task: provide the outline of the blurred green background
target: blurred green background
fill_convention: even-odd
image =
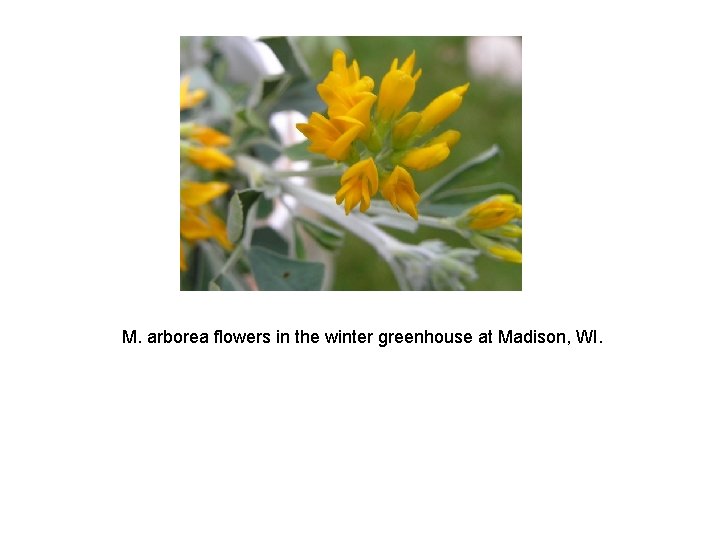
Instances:
[[[467,160],[496,143],[504,155],[490,175],[477,180],[477,184],[504,181],[521,189],[521,89],[497,78],[487,77],[473,78],[468,67],[466,37],[376,37],[300,38],[298,43],[315,77],[322,80],[330,68],[332,50],[337,47],[345,49],[349,60],[357,58],[362,74],[374,78],[376,92],[394,57],[398,57],[401,63],[414,49],[417,55],[416,68],[423,68],[410,109],[419,111],[436,96],[468,81],[472,84],[458,112],[443,123],[443,129],[458,129],[463,135],[446,162],[432,170],[413,174],[419,192]],[[334,290],[396,290],[397,286],[391,272],[368,245],[349,234],[336,262]],[[522,265],[496,261],[482,255],[477,260],[478,279],[468,287],[472,290],[521,290]],[[454,246],[469,247],[457,234],[421,227],[416,235],[392,231],[399,239],[413,243],[432,238],[440,238]],[[320,181],[319,189],[332,193],[337,189],[336,182]]]

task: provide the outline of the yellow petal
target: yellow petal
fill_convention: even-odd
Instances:
[[[498,233],[503,236],[507,238],[520,238],[522,235],[522,229],[520,226],[513,224],[506,224],[498,228]]]
[[[406,166],[417,170],[422,171],[432,168],[443,162],[448,156],[450,152],[447,144],[443,143],[439,143],[430,146],[412,149],[406,153],[402,159],[401,163]]]
[[[318,113],[313,112],[307,124],[297,124],[296,126],[311,142],[310,151],[324,154],[331,159],[339,161],[346,159],[352,144],[365,127],[360,121],[350,117],[341,117],[329,119]]]
[[[522,254],[518,250],[502,245],[497,245],[489,248],[488,251],[493,255],[507,262],[522,263]]]
[[[469,220],[468,226],[472,229],[479,230],[485,230],[494,229],[507,224],[514,219],[521,217],[521,205],[515,202],[514,196],[507,194],[503,194],[491,198],[476,205],[467,211],[466,215]]]
[[[180,227],[181,236],[187,239],[192,240],[204,239],[212,237],[213,233],[209,225],[201,218],[197,212],[187,209],[181,214]]]
[[[227,192],[231,185],[224,182],[197,182],[185,180],[181,182],[181,201],[184,206],[193,207],[198,207],[205,204]]]
[[[190,78],[186,76],[181,80],[180,87],[180,110],[191,108],[195,106],[205,99],[207,94],[205,90],[199,89],[189,91]]]
[[[346,215],[359,203],[361,203],[360,210],[364,212],[369,208],[371,197],[377,192],[378,186],[378,175],[376,166],[372,158],[368,158],[353,165],[345,171],[340,180],[341,186],[336,195],[336,201],[338,205],[344,201]]]
[[[347,62],[345,53],[341,49],[337,49],[333,52],[332,61],[332,71],[342,76],[346,74],[347,70],[346,64]]]
[[[433,138],[424,145],[426,146],[430,146],[434,144],[445,143],[451,149],[456,145],[459,140],[461,136],[460,132],[456,130],[448,130]]]
[[[415,129],[421,118],[421,114],[419,112],[411,111],[402,116],[396,123],[392,133],[393,145],[397,147],[401,146],[412,136]]]
[[[233,244],[228,240],[225,222],[213,212],[209,206],[203,207],[203,216],[211,230],[212,236],[224,249],[228,251],[232,250]]]
[[[415,131],[421,135],[427,133],[440,123],[446,119],[458,109],[462,102],[462,98],[469,87],[469,83],[452,89],[435,98],[422,112],[422,117]]]
[[[351,108],[345,112],[343,116],[353,118],[360,122],[364,125],[364,128],[360,135],[361,139],[366,140],[369,135],[372,128],[372,125],[370,117],[370,112],[373,104],[378,97],[368,91],[359,96],[359,101]]]
[[[350,128],[329,146],[325,152],[325,155],[329,158],[338,161],[342,161],[346,159],[349,153],[350,148],[355,139],[360,135],[364,128],[364,127],[361,123]]]
[[[413,70],[416,57],[415,51],[413,51],[407,58],[399,69],[409,75],[412,75],[412,70]]]
[[[212,171],[231,168],[235,165],[234,160],[217,149],[212,147],[190,147],[187,151],[187,156],[190,161],[199,166],[208,170]]]
[[[418,213],[415,201],[411,194],[406,191],[402,191],[398,193],[397,204],[401,209],[407,213],[416,220],[418,220]]]
[[[418,214],[416,205],[420,198],[419,194],[415,190],[414,182],[409,172],[400,166],[396,166],[392,173],[383,181],[381,192],[384,198],[390,202],[397,210],[401,209],[417,220]]]
[[[401,113],[413,96],[415,89],[415,82],[413,78],[402,70],[392,70],[385,75],[382,81],[379,94],[378,105],[378,113],[383,121],[388,121]]]
[[[190,134],[190,138],[206,146],[228,146],[231,142],[231,138],[227,135],[207,126],[199,125],[194,125]]]

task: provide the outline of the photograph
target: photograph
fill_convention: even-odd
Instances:
[[[184,291],[267,291],[522,290],[522,40],[520,36],[462,37],[309,37],[181,36],[180,41],[180,289]]]

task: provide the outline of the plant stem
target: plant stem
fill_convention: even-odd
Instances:
[[[279,179],[295,176],[312,177],[323,177],[341,175],[347,168],[343,165],[328,165],[302,170],[295,170],[273,171],[272,176]]]
[[[373,224],[364,216],[353,213],[346,215],[331,196],[325,195],[304,187],[293,184],[284,179],[280,178],[279,183],[284,192],[296,198],[299,203],[313,210],[354,234],[372,246],[391,268],[401,289],[408,289],[409,285],[400,266],[395,258],[394,253],[404,251],[404,245],[393,237],[383,231]],[[298,171],[303,175],[307,171]]]

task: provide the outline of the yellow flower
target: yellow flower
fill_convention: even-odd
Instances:
[[[512,246],[506,243],[502,243],[487,237],[479,232],[474,232],[469,238],[470,243],[477,248],[490,255],[495,258],[508,262],[522,263],[522,253]]]
[[[464,220],[469,228],[477,230],[485,230],[494,229],[505,225],[514,219],[522,217],[522,204],[516,203],[513,195],[506,194],[493,197],[476,205],[467,211]],[[511,233],[503,236],[513,237],[514,229],[506,231]]]
[[[513,224],[506,224],[498,227],[497,231],[499,235],[508,238],[520,238],[522,235],[522,229],[519,225]]]
[[[232,245],[227,236],[225,222],[214,213],[208,203],[225,193],[230,188],[230,184],[223,182],[211,182],[203,183],[185,180],[181,184],[180,197],[181,203],[180,233],[182,238],[191,242],[202,239],[215,239],[222,247],[228,251],[232,249]],[[183,242],[181,240],[180,263],[181,271],[186,270],[186,266]]]
[[[462,98],[469,88],[469,82],[464,85],[459,86],[448,91],[435,98],[422,112],[422,117],[416,129],[416,134],[421,135],[426,134],[456,111],[462,103]]]
[[[402,167],[396,166],[388,178],[384,180],[381,190],[382,195],[397,209],[402,209],[416,220],[418,219],[417,203],[420,201],[420,195],[416,192],[414,183],[412,177],[408,171]]]
[[[193,124],[189,131],[188,137],[206,146],[228,146],[231,142],[231,138],[227,135],[207,126]]]
[[[401,163],[406,166],[419,171],[423,171],[434,167],[440,164],[449,156],[450,150],[447,144],[443,143],[434,144],[413,149],[407,152],[402,158]]]
[[[301,123],[296,125],[297,129],[303,133],[311,142],[309,150],[313,152],[325,154],[328,158],[338,161],[342,161],[346,159],[352,143],[364,129],[364,125],[355,118],[342,117],[327,119],[323,115],[313,112],[308,123]]]
[[[370,111],[377,97],[371,91],[374,86],[374,81],[369,77],[365,76],[361,77],[358,63],[354,60],[350,66],[346,66],[346,56],[342,51],[336,50],[333,54],[333,67],[326,77],[324,81],[317,86],[318,94],[328,106],[328,118],[347,117],[354,118],[362,123],[365,127],[358,136],[363,140],[367,140],[372,130]]]
[[[216,215],[209,206],[203,206],[199,208],[185,207],[181,213],[180,233],[183,238],[193,241],[195,240],[212,238],[216,240],[228,251],[232,249],[232,244],[227,237],[226,228],[224,221]]]
[[[448,148],[451,149],[457,144],[461,137],[461,133],[456,130],[447,130],[429,141],[423,146],[430,146],[436,144],[444,143],[447,144]]]
[[[345,171],[340,180],[341,187],[336,194],[336,203],[341,204],[344,199],[345,205],[345,211],[348,215],[352,209],[360,202],[360,211],[365,212],[369,207],[371,198],[378,190],[378,172],[375,164],[372,158],[367,159],[357,162]]]
[[[504,245],[498,245],[490,247],[488,250],[490,254],[491,254],[498,258],[507,262],[522,263],[522,254],[517,250],[511,247]]]
[[[196,89],[192,91],[189,91],[190,77],[185,77],[181,80],[180,87],[180,110],[183,110],[194,107],[206,98],[207,92],[202,89]]]
[[[184,206],[191,207],[199,207],[224,194],[230,188],[230,184],[223,182],[197,182],[185,180],[181,182],[181,201]]]
[[[208,170],[213,171],[232,168],[235,164],[233,159],[228,156],[217,149],[212,147],[204,147],[188,146],[186,147],[181,147],[181,154],[184,154],[190,161],[199,166]]]
[[[335,92],[341,90],[350,94],[354,94],[373,91],[374,83],[373,79],[367,76],[360,76],[360,71],[358,63],[354,60],[350,66],[346,66],[346,56],[344,52],[340,50],[335,50],[332,59],[332,69],[328,74],[322,83],[319,84],[317,88],[320,95],[329,90]]]
[[[388,121],[395,117],[403,110],[414,94],[416,82],[422,74],[422,70],[418,70],[414,76],[412,72],[415,60],[415,53],[414,50],[398,70],[398,58],[394,59],[389,70],[384,77],[381,83],[378,102],[378,114],[383,121]]]
[[[392,135],[393,147],[399,147],[405,144],[412,135],[421,118],[421,114],[415,111],[411,111],[403,115],[395,124]]]
[[[354,119],[362,123],[364,128],[358,135],[360,139],[365,140],[370,134],[372,129],[371,116],[371,108],[378,97],[369,92],[364,92],[353,97],[354,104],[347,109],[343,108],[338,109],[337,115],[328,115],[332,118],[338,118],[345,117]]]

